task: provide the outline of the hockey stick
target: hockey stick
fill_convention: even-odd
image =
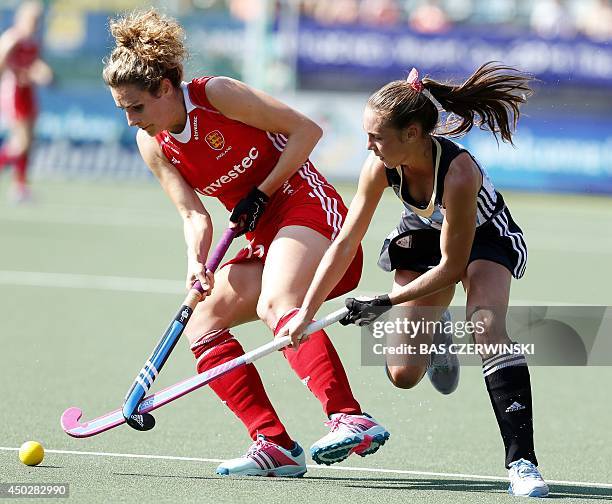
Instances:
[[[137,414],[144,415],[173,401],[205,385],[240,366],[245,365],[273,352],[288,346],[292,341],[287,337],[276,338],[270,342],[240,356],[202,373],[175,384],[147,397],[138,404]],[[126,421],[120,408],[87,422],[79,422],[83,411],[75,406],[64,411],[61,418],[62,429],[70,436],[78,438],[90,437],[118,426]],[[303,333],[307,335],[322,329],[338,321],[348,313],[347,308],[342,308],[317,321],[311,323]]]
[[[139,404],[149,390],[178,341],[193,312],[203,293],[200,282],[196,281],[190,289],[177,314],[168,327],[149,358],[136,377],[125,398],[122,410],[122,414],[129,426],[137,430],[148,430],[154,427],[155,421],[151,415],[137,414]],[[214,273],[228,249],[235,235],[234,228],[228,228],[224,233],[208,261],[206,267]]]

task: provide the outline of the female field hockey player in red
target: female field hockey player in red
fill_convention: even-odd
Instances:
[[[482,66],[461,85],[442,84],[431,79],[420,80],[414,68],[406,81],[391,82],[373,94],[368,100],[363,119],[368,148],[372,153],[362,169],[358,189],[341,232],[324,256],[298,313],[280,334],[290,334],[296,346],[301,334],[339,278],[343,275],[365,233],[384,190],[391,186],[404,207],[399,226],[385,239],[378,264],[386,271],[395,270],[394,283],[390,293],[370,299],[347,299],[348,314],[343,323],[367,324],[393,305],[406,307],[407,312],[434,322],[442,316],[452,299],[456,283],[461,281],[467,294],[467,317],[479,330],[474,333],[475,343],[510,343],[505,323],[512,277],[520,278],[525,272],[527,250],[522,231],[513,220],[500,193],[495,190],[485,171],[465,148],[444,136],[435,135],[441,108],[457,117],[449,126],[448,136],[456,136],[468,132],[475,123],[510,143],[519,115],[519,107],[530,93],[529,78],[513,69],[488,63]],[[524,355],[482,355],[484,378],[504,442],[511,483],[510,492],[516,495],[545,496],[549,491],[538,470],[533,441],[531,384]],[[393,385],[410,389],[419,382],[431,364],[429,356],[408,356],[403,360],[387,359],[387,374]],[[436,357],[432,355],[433,372],[447,393],[455,388],[458,368],[450,359],[436,367]],[[393,344],[404,342],[408,336],[391,334],[387,341]],[[433,334],[433,343],[451,343],[451,334],[439,341]]]
[[[29,155],[33,140],[33,136],[37,113],[35,85],[48,85],[52,79],[52,70],[39,56],[39,45],[36,35],[42,14],[42,6],[37,2],[23,2],[16,11],[14,25],[3,33],[0,39],[0,71],[2,75],[0,109],[9,127],[10,132],[8,140],[0,149],[0,170],[9,164],[14,165],[14,185],[12,199],[17,203],[29,200],[30,196],[26,173]]]
[[[111,21],[110,29],[116,43],[102,73],[117,106],[125,111],[129,126],[138,126],[137,142],[141,155],[181,214],[187,246],[187,286],[198,279],[208,291],[208,298],[196,308],[186,329],[199,373],[244,354],[243,348],[230,332],[231,327],[260,318],[276,335],[296,312],[321,258],[341,228],[347,210],[338,194],[307,158],[322,134],[320,128],[309,119],[267,95],[231,78],[205,77],[182,83],[184,57],[183,30],[175,21],[152,10]],[[330,433],[313,445],[310,452],[317,463],[331,464],[345,459],[353,452],[363,456],[373,453],[390,437],[387,431],[363,411],[352,393],[340,360],[325,331],[318,331],[297,351],[286,349],[283,353],[290,366],[318,399],[329,418]],[[254,365],[242,367],[211,383],[211,387],[245,425],[254,443],[243,457],[223,462],[216,471],[221,475],[302,476],[306,471],[304,450],[290,437],[269,400]],[[217,197],[229,211],[239,234],[245,234],[249,245],[213,276],[204,268],[213,233],[212,221],[198,195]],[[361,273],[362,251],[357,249],[345,272],[331,291],[332,298],[355,288]]]

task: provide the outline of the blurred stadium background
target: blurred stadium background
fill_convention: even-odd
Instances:
[[[281,98],[314,118],[326,132],[313,157],[322,172],[337,182],[345,200],[350,201],[366,150],[360,118],[367,95],[387,81],[405,77],[412,66],[436,78],[464,78],[486,60],[498,60],[534,73],[540,79],[519,126],[515,148],[497,144],[490,135],[476,130],[462,139],[488,169],[527,235],[531,259],[525,279],[512,285],[513,305],[610,305],[612,235],[609,230],[612,184],[612,46],[612,7],[607,0],[452,0],[423,2],[419,0],[186,0],[164,1],[118,0],[46,0],[42,36],[44,56],[57,74],[53,86],[40,90],[41,108],[32,163],[34,204],[11,208],[5,202],[10,176],[0,175],[0,381],[5,385],[0,417],[0,481],[70,482],[73,502],[134,502],[145,494],[157,502],[251,502],[329,502],[406,502],[407,492],[413,501],[444,503],[508,502],[500,441],[478,366],[464,367],[459,390],[449,397],[434,393],[427,381],[410,392],[392,388],[380,368],[362,365],[355,332],[337,325],[329,328],[359,399],[392,431],[394,438],[376,458],[355,458],[331,468],[311,467],[303,482],[235,480],[230,484],[213,476],[217,460],[238,456],[248,443],[242,427],[208,390],[195,393],[158,413],[159,426],[147,435],[135,435],[127,426],[87,440],[69,439],[59,428],[60,413],[72,404],[83,408],[87,420],[115,408],[182,297],[185,260],[180,219],[142,163],[131,131],[101,80],[102,60],[112,46],[107,32],[108,16],[152,5],[182,20],[191,52],[186,78],[210,73],[238,77]],[[568,504],[612,499],[610,425],[611,351],[594,346],[587,367],[532,366],[537,455],[554,496]],[[324,433],[320,409],[286,367],[279,354],[257,362],[266,386],[292,433],[306,446]],[[381,292],[389,287],[390,277],[373,266],[383,237],[397,221],[400,206],[389,191],[363,243],[367,266],[358,292]],[[184,348],[176,350],[157,383],[157,391],[194,373],[192,355]],[[26,439],[39,439],[49,451],[41,468],[20,466],[14,451]],[[246,349],[268,342],[270,333],[255,322],[236,329]],[[9,26],[18,1],[0,0],[0,30]],[[210,204],[218,231],[228,214]],[[610,341],[610,316],[599,341]],[[325,313],[342,305],[340,298],[325,305]]]
[[[34,179],[65,177],[106,177],[149,178],[135,148],[134,135],[115,106],[100,77],[103,58],[112,46],[107,32],[108,16],[151,5],[179,18],[186,28],[191,55],[187,65],[187,79],[204,74],[223,74],[239,78],[282,98],[313,117],[324,127],[325,135],[314,156],[319,168],[333,179],[354,180],[366,153],[360,115],[367,95],[387,81],[405,77],[412,66],[436,78],[464,78],[485,60],[497,60],[534,73],[538,77],[537,92],[526,108],[517,138],[517,148],[498,146],[490,136],[475,131],[462,141],[475,151],[501,188],[598,193],[612,192],[612,130],[610,126],[612,75],[612,4],[607,0],[333,0],[47,0],[42,33],[44,55],[57,74],[53,87],[40,90],[42,111],[37,127],[38,140],[31,163]],[[9,25],[17,0],[0,0],[0,29]]]

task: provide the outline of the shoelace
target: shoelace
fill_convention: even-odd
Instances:
[[[264,449],[268,446],[272,444],[263,438],[258,438],[249,448],[245,455],[246,458],[250,457],[253,454]]]
[[[541,478],[539,472],[535,466],[527,462],[521,460],[515,464],[517,475],[522,477],[540,480]]]
[[[330,428],[330,432],[333,432],[339,429],[341,424],[345,423],[344,420],[347,415],[343,414],[337,416],[326,422],[325,423],[326,426]]]

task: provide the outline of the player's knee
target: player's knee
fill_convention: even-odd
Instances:
[[[470,319],[474,326],[473,337],[475,343],[482,344],[487,344],[501,342],[505,342],[508,338],[506,331],[505,318],[503,315],[496,314],[493,310],[478,308],[471,314]]]
[[[266,297],[263,294],[259,299],[257,304],[256,311],[259,318],[270,328],[274,330],[280,320],[287,312],[286,308],[282,308],[274,299]]]
[[[387,375],[392,384],[397,388],[408,389],[412,388],[419,383],[425,371],[419,366],[387,366]]]
[[[271,301],[262,295],[259,299],[256,307],[256,311],[258,318],[265,322],[269,326],[268,322],[268,318],[269,318],[272,312],[273,305]]]

